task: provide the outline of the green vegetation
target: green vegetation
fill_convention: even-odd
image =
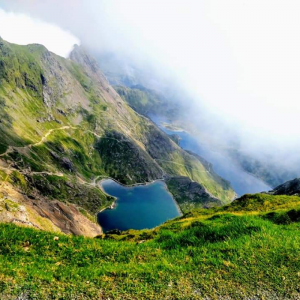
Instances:
[[[300,245],[299,224],[300,208],[300,197],[260,195],[247,195],[226,207],[192,211],[153,230],[136,231],[132,230],[120,233],[108,234],[98,239],[59,235],[11,225],[0,225],[0,296],[13,299],[21,295],[30,299],[197,299],[249,299],[297,299],[300,295],[300,261],[299,257]],[[279,222],[275,215],[285,219],[289,218],[289,222]]]
[[[142,150],[131,140],[124,135],[117,132],[112,132],[107,134],[106,134],[96,143],[95,148],[100,155],[105,170],[107,174],[125,184],[129,184],[140,183],[150,181],[158,178],[162,178],[163,174],[161,169],[154,163],[149,154]],[[135,169],[135,173],[131,171]]]
[[[245,196],[225,207],[187,210],[197,205],[185,206],[186,214],[153,230],[118,232],[103,235],[98,239],[61,235],[56,238],[52,233],[17,227],[11,224],[0,226],[0,298],[59,299],[200,299],[206,296],[214,298],[271,297],[299,296],[299,217],[300,205],[298,197],[262,195]],[[33,206],[29,214],[36,214],[31,220],[40,219],[41,224],[46,222],[34,209],[34,204],[46,201],[50,204],[52,200],[75,204],[81,214],[93,222],[92,214],[112,203],[112,198],[106,196],[95,185],[97,176],[112,176],[126,183],[143,182],[160,177],[165,173],[171,176],[185,176],[201,185],[224,203],[228,203],[234,196],[234,192],[226,182],[210,172],[205,163],[198,158],[181,150],[176,144],[145,119],[138,116],[115,94],[109,94],[107,84],[89,73],[88,67],[59,58],[40,46],[21,47],[0,41],[0,134],[1,138],[0,153],[9,152],[0,158],[4,167],[0,171],[0,180],[10,183],[20,199],[6,198],[2,189],[0,211],[7,216],[7,208],[13,213],[21,214],[22,198],[25,194]],[[135,92],[133,99],[143,96],[141,103],[145,108],[157,101],[144,91]],[[47,218],[47,228],[53,228]],[[75,222],[72,229],[78,232]],[[189,198],[184,198],[183,203],[188,202]]]
[[[186,176],[202,185],[225,204],[233,199],[234,191],[216,177],[208,173],[206,167],[201,161],[185,152],[166,135],[161,132],[150,122],[133,111],[117,94],[109,85],[97,66],[80,47],[75,47],[70,59],[66,60],[50,52],[44,47],[39,45],[19,46],[0,40],[0,155],[0,165],[1,175],[0,179],[1,193],[4,188],[3,180],[8,185],[6,193],[14,200],[25,205],[27,196],[31,204],[29,217],[30,221],[45,216],[49,219],[53,214],[45,214],[33,204],[36,199],[42,202],[49,210],[56,199],[69,205],[73,203],[84,216],[92,214],[111,204],[111,199],[103,194],[97,184],[97,179],[110,176],[122,182],[131,184],[150,181],[167,175],[171,177],[176,176]],[[159,101],[157,94],[137,86],[136,101],[142,93],[152,103]],[[141,102],[146,104],[146,98]]]
[[[120,85],[115,85],[114,88],[123,99],[125,101],[136,111],[143,115],[156,114],[163,114],[169,116],[176,115],[177,109],[172,103],[172,99],[167,99],[162,95],[154,91],[155,90],[148,89],[141,85],[136,85],[131,87],[131,88]]]
[[[115,86],[114,88],[118,93],[125,101],[129,103],[130,106],[140,113],[144,114],[153,113],[160,106],[161,102],[158,95],[154,92],[146,89],[142,90],[137,88],[129,88],[121,86]]]
[[[187,177],[196,182],[201,184],[208,191],[214,196],[221,200],[222,204],[227,204],[231,202],[235,197],[235,193],[232,189],[230,185],[227,181],[221,180],[219,176],[212,172],[209,172],[205,165],[201,163],[198,159],[191,155],[181,155],[177,151],[173,151],[168,158],[163,160],[159,161],[160,164],[167,173],[171,175],[176,177],[178,175]],[[194,204],[198,202],[196,200]]]
[[[182,217],[172,220],[153,230],[110,232],[95,239],[58,234],[7,224],[0,224],[0,299],[202,299],[281,298],[300,298],[300,234],[300,198],[296,196],[246,195],[226,206],[203,209],[203,198],[194,198],[184,190],[176,191],[176,181],[171,181],[173,185],[169,185],[184,213]],[[7,43],[0,39],[0,152],[1,156],[0,175],[0,220],[36,226],[35,220],[45,229],[94,235],[101,232],[89,221],[94,221],[93,214],[112,203],[112,197],[107,197],[97,186],[97,179],[111,176],[125,183],[146,182],[168,174],[168,178],[183,176],[188,178],[188,183],[218,198],[215,205],[228,204],[235,195],[228,183],[209,170],[208,163],[190,153],[185,152],[173,141],[145,118],[140,117],[113,91],[89,59],[81,59],[82,51],[74,55],[75,61],[65,60],[49,52],[41,45],[19,46]],[[161,99],[153,92],[137,87],[133,89],[119,88],[118,92],[138,111],[145,113],[159,105]],[[53,200],[75,205],[70,215],[68,205],[52,214],[58,208]],[[81,223],[77,221],[77,208],[80,213]],[[210,205],[212,200],[206,195]]]
[[[167,180],[166,181],[169,190],[172,194],[180,207],[182,212],[187,212],[193,209],[198,208],[209,208],[213,207],[222,206],[222,201],[214,197],[205,190],[202,186],[195,182],[193,182],[187,177],[174,177]]]
[[[80,66],[74,63],[71,63],[69,69],[70,71],[81,85],[84,89],[87,92],[91,92],[92,87],[92,82],[90,78],[85,74]]]

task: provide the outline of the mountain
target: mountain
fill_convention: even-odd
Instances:
[[[271,163],[268,157],[256,158],[253,156],[242,151],[238,150],[238,148],[234,149],[228,149],[228,155],[244,170],[252,174],[263,181],[268,184],[272,187],[275,187],[285,182],[290,179],[298,176],[299,174],[298,169],[297,171],[295,167],[292,171],[291,167],[285,166],[283,162],[274,161],[274,159]]]
[[[222,183],[216,175],[210,172],[200,160],[183,150],[147,118],[135,112],[109,84],[94,60],[82,47],[76,46],[68,59],[57,56],[41,45],[19,46],[0,40],[0,168],[0,221],[32,226],[37,228],[61,232],[94,236],[101,233],[100,227],[96,224],[94,215],[101,209],[111,205],[113,199],[102,192],[96,183],[102,178],[111,177],[125,184],[143,183],[158,179],[183,176],[198,184],[211,195],[219,199],[222,204],[229,203],[236,195],[230,186]],[[203,203],[198,199],[195,205],[201,207]]]
[[[170,117],[175,118],[178,114],[180,110],[179,104],[174,106],[174,102],[172,99],[168,99],[159,93],[153,90],[148,89],[141,85],[136,85],[129,88],[124,86],[116,85],[114,88],[122,98],[124,100],[136,111],[141,114],[146,116],[155,115],[161,115]]]
[[[165,90],[166,86],[168,89],[169,81],[167,85],[165,81],[166,77],[163,74],[161,67],[148,62],[143,59],[141,60],[126,55],[115,52],[104,52],[102,51],[98,52],[93,49],[89,49],[89,50],[95,58],[100,67],[101,70],[105,75],[107,79],[112,86],[124,86],[130,88],[136,86],[142,86],[147,88],[151,90]]]
[[[132,230],[121,232],[116,230],[99,236],[95,239],[39,231],[33,228],[18,227],[12,224],[0,224],[0,293],[1,299],[178,299],[299,299],[300,295],[299,273],[300,263],[299,255],[300,247],[299,225],[300,221],[300,196],[260,194],[251,195],[247,194],[226,206],[193,210],[152,230]]]
[[[300,178],[295,178],[295,179],[288,181],[283,184],[276,187],[276,188],[269,192],[270,194],[275,195],[290,195],[290,196],[294,195],[299,196],[300,194]]]

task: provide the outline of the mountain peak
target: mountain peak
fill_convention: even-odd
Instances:
[[[83,46],[75,44],[73,47],[73,49],[70,54],[69,57],[71,60],[85,67],[88,67],[92,72],[97,73],[98,70],[99,72],[99,67],[96,61],[86,50]]]
[[[69,59],[83,67],[89,76],[93,77],[102,87],[108,87],[108,82],[106,78],[103,73],[102,73],[98,64],[95,59],[91,56],[85,48],[84,46],[75,44],[69,56]]]
[[[295,195],[300,194],[300,178],[296,178],[292,180],[286,182],[281,185],[277,186],[275,189],[270,192],[270,194],[279,195]]]

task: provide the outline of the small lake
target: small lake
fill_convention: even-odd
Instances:
[[[162,181],[156,181],[151,184],[128,187],[122,185],[110,179],[101,181],[101,187],[106,193],[117,198],[115,204],[117,205],[112,209],[106,209],[97,215],[98,222],[101,226],[104,232],[114,229],[124,230],[133,229],[142,229],[153,228],[161,224],[170,219],[180,216],[180,212],[175,201],[167,189],[166,184]]]
[[[272,189],[272,188],[261,180],[250,174],[246,172],[239,166],[228,156],[220,152],[216,151],[207,145],[201,143],[195,138],[187,132],[183,131],[173,131],[162,126],[162,123],[169,123],[165,118],[155,116],[151,116],[152,121],[163,131],[168,134],[175,134],[179,136],[180,140],[179,144],[183,149],[191,151],[199,155],[205,159],[209,162],[213,164],[213,168],[216,173],[220,176],[229,181],[230,181],[231,185],[237,194],[240,196],[247,193],[258,193],[264,191],[268,191]]]

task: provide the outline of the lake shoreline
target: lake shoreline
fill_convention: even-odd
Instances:
[[[113,178],[109,177],[105,178],[103,178],[98,181],[96,181],[96,185],[98,185],[102,192],[107,195],[114,198],[115,199],[113,203],[110,205],[102,209],[98,212],[97,211],[96,216],[100,213],[107,209],[114,209],[116,206],[116,202],[118,199],[118,198],[105,192],[101,184],[101,182],[108,180],[111,180],[122,186],[126,188],[132,188],[140,186],[145,186],[149,185],[158,181],[162,181],[165,185],[166,186],[166,190],[170,195],[174,201],[177,207],[177,209],[180,215],[183,215],[183,213],[180,208],[172,193],[169,190],[164,178],[160,179],[156,179],[149,182],[139,183],[132,184],[128,185],[124,184]]]
[[[181,210],[178,204],[169,190],[167,185],[164,179],[156,179],[149,182],[138,183],[127,185],[120,183],[117,179],[106,177],[108,178],[103,178],[96,183],[103,193],[115,199],[109,206],[103,208],[96,214],[99,226],[101,226],[105,232],[106,223],[101,223],[99,215],[104,213],[101,218],[106,215],[114,215],[115,217],[118,215],[117,219],[113,219],[109,222],[116,225],[116,228],[118,228],[118,222],[119,218],[124,218],[120,216],[120,210],[124,209],[124,202],[123,194],[117,194],[111,189],[110,185],[115,184],[119,186],[119,188],[125,188],[127,192],[132,192],[133,194],[132,199],[136,199],[134,198],[134,194],[139,193],[141,198],[140,199],[141,203],[131,203],[133,210],[143,204],[144,198],[148,198],[148,200],[152,199],[156,199],[156,196],[151,196],[149,198],[148,189],[145,190],[141,189],[135,190],[135,188],[149,186],[158,183],[162,192],[159,192],[158,197],[167,197],[168,201],[171,201],[171,207],[173,207],[167,215],[171,214],[170,218],[167,218],[160,223],[154,224],[150,227],[144,227],[147,228],[154,228],[167,221],[174,218],[179,217],[183,215]],[[156,218],[161,219],[166,212],[167,211],[163,212],[166,206],[165,201],[161,198],[162,202],[156,202],[156,208],[148,211],[142,210],[145,215],[146,212],[147,218]],[[110,210],[113,210],[117,207],[119,207],[119,212],[109,213]],[[108,189],[102,184],[107,181],[111,181],[108,183]],[[157,190],[157,184],[152,187],[148,187],[152,190]],[[137,224],[133,222],[132,229],[137,229],[134,224]],[[120,230],[126,230],[128,229],[123,229],[119,227]],[[162,196],[164,192],[166,196]],[[129,221],[129,228],[131,224]],[[139,226],[144,226],[140,224]],[[127,216],[128,219],[128,213]]]
[[[101,184],[101,182],[107,180],[111,180],[122,186],[127,188],[128,186],[129,188],[131,187],[147,185],[155,182],[156,181],[164,181],[164,179],[157,179],[150,182],[140,183],[133,184],[129,185],[126,185],[111,177],[107,177],[100,179],[101,178],[95,180],[95,185],[99,187],[100,189],[104,194],[114,198],[115,199],[113,203],[108,206],[103,208],[95,214],[97,218],[97,215],[107,209],[114,209],[116,206],[116,202],[118,199],[118,198],[105,192]],[[173,195],[172,196],[173,198]]]

